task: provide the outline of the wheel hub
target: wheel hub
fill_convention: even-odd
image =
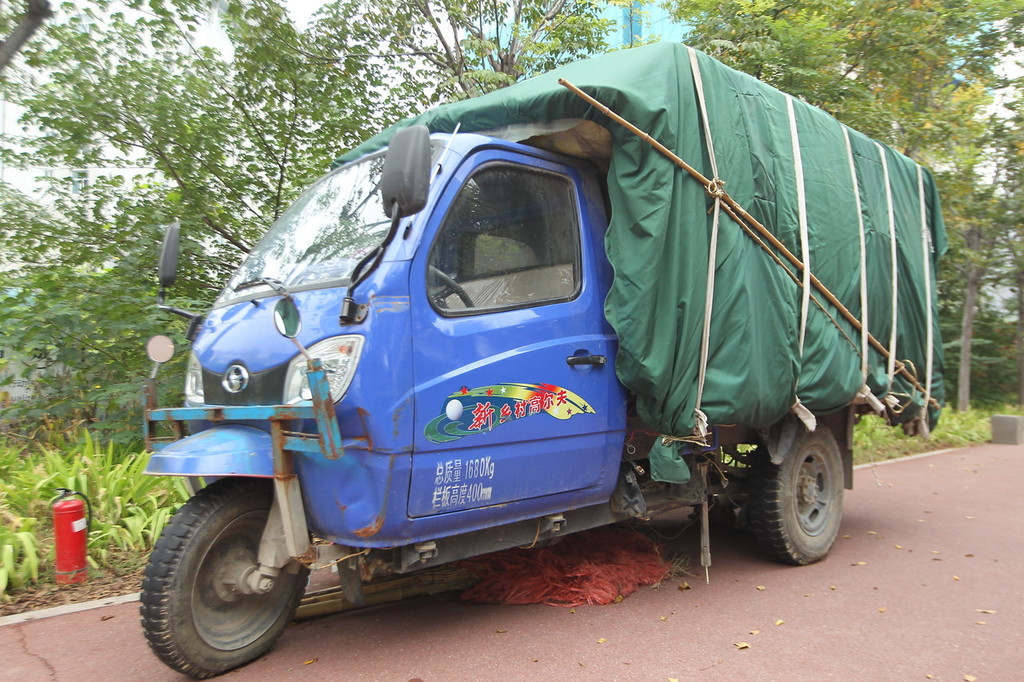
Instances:
[[[827,483],[830,479],[829,467],[820,453],[813,452],[807,455],[801,465],[797,475],[795,494],[796,511],[799,524],[808,535],[817,535],[828,523],[830,498]]]

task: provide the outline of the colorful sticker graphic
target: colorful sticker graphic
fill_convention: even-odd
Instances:
[[[433,443],[446,443],[471,435],[488,432],[505,423],[543,413],[562,420],[567,419],[578,414],[595,413],[594,409],[582,398],[569,390],[550,384],[504,383],[470,389],[465,387],[449,395],[445,402],[444,410],[424,428],[424,435]]]

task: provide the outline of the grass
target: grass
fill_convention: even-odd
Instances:
[[[862,464],[942,449],[963,447],[973,444],[987,442],[991,439],[990,417],[994,414],[1024,415],[1024,411],[1017,407],[1002,406],[997,408],[971,409],[961,412],[948,408],[944,408],[938,424],[928,439],[905,435],[900,428],[889,427],[880,418],[864,416],[854,429],[854,464]]]

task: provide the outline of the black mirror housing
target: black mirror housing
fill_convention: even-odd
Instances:
[[[168,226],[164,239],[159,263],[158,278],[161,288],[166,288],[172,286],[176,280],[180,250],[180,224],[176,221]]]
[[[418,125],[405,128],[397,132],[392,138],[383,167],[380,186],[385,212],[393,218],[403,217],[417,213],[425,206],[430,179],[431,150],[428,130],[426,126]],[[397,205],[397,216],[393,213]]]

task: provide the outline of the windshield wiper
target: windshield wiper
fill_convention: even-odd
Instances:
[[[237,292],[241,290],[258,286],[267,286],[279,293],[287,293],[282,281],[274,278],[262,277],[242,282],[234,287],[233,291]]]

